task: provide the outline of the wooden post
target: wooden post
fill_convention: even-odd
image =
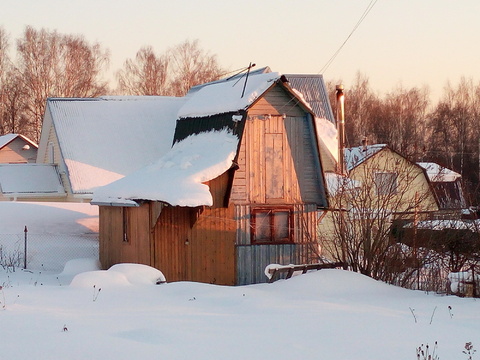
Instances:
[[[27,269],[27,235],[28,231],[27,226],[25,226],[24,231],[24,269]]]

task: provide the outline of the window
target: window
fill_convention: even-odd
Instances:
[[[253,209],[251,222],[252,230],[252,244],[266,244],[291,242],[293,241],[292,230],[292,208],[256,208],[258,209]]]
[[[125,207],[122,208],[123,226],[123,243],[129,244],[130,240],[128,232],[128,222],[129,218],[128,213],[128,209]]]
[[[376,195],[389,195],[396,194],[398,189],[398,184],[397,182],[398,174],[394,172],[375,172],[374,177],[374,182],[376,190]]]

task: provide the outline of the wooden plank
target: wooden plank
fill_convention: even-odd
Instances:
[[[269,199],[284,199],[284,172],[285,174],[283,156],[283,138],[282,134],[270,134],[266,133],[265,138],[265,198],[267,203]]]

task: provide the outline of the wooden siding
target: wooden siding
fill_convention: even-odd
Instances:
[[[83,202],[84,199],[74,197],[71,190],[71,186],[67,172],[68,171],[62,155],[54,125],[51,119],[50,111],[46,111],[44,122],[44,126],[42,129],[42,137],[37,156],[37,163],[45,163],[47,164],[51,163],[50,154],[50,144],[53,144],[53,163],[57,165],[62,183],[67,194],[65,201],[74,202]],[[46,138],[44,138],[44,133],[45,131]]]
[[[298,264],[311,263],[317,261],[317,233],[316,229],[317,209],[316,204],[298,204],[294,205],[293,218],[293,223],[294,231],[293,238],[295,244],[251,245],[251,211],[254,206],[244,205],[239,205],[235,206],[235,218],[237,225],[236,255],[237,259],[237,285],[241,285],[264,282],[268,280],[264,274],[264,270],[266,266],[273,263],[285,265],[290,264]]]
[[[3,147],[0,151],[0,163],[32,163],[36,161],[37,148],[31,145],[22,138],[17,136],[16,138]],[[29,149],[23,149],[24,145],[29,145]]]
[[[306,116],[298,117],[269,116],[265,118],[250,116],[247,121],[241,143],[237,160],[239,168],[235,173],[232,191],[231,201],[238,203],[259,203],[263,204],[288,203],[315,203],[322,207],[326,205],[321,169],[317,151],[312,134],[312,129]]]
[[[298,105],[298,100],[286,92],[282,87],[277,85],[270,89],[265,95],[258,99],[256,103],[248,110],[248,115],[282,115],[295,117],[300,116],[305,116],[306,112]]]
[[[160,215],[154,231],[155,255],[155,261],[154,266],[163,272],[168,281],[194,281],[227,285],[235,285],[235,223],[233,219],[233,205],[228,208],[207,208],[165,207]]]
[[[111,266],[118,263],[137,263],[151,265],[150,229],[151,229],[149,218],[150,206],[147,202],[139,207],[124,208],[126,207],[111,207],[99,206],[99,215],[101,219],[99,233],[100,242],[99,246],[100,260],[103,268],[107,269]],[[125,232],[127,241],[125,241]]]
[[[193,208],[164,206],[154,229],[154,266],[161,270],[169,281],[187,280],[226,285],[235,285],[235,244],[236,224],[233,218],[234,206],[228,206],[228,196],[232,173],[229,171],[208,182],[213,201],[213,207],[199,207]]]

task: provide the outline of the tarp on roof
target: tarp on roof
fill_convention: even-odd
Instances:
[[[55,165],[45,164],[0,164],[0,187],[3,194],[13,196],[30,196],[34,197],[41,196],[65,196],[65,192]]]
[[[72,192],[79,194],[92,193],[94,189],[107,184],[133,172],[155,161],[169,150],[172,144],[178,110],[185,102],[184,98],[152,96],[131,97],[108,97],[89,99],[49,99],[47,103],[57,135],[63,158],[67,167],[72,188]]]
[[[239,141],[237,137],[227,130],[218,131],[204,132],[196,135],[192,135],[175,144],[172,149],[155,163],[98,190],[94,192],[92,204],[103,205],[118,205],[122,206],[135,205],[135,200],[142,200],[161,201],[173,205],[194,207],[203,205],[210,206],[214,203],[208,186],[203,183],[218,177],[230,168],[235,157]]]

